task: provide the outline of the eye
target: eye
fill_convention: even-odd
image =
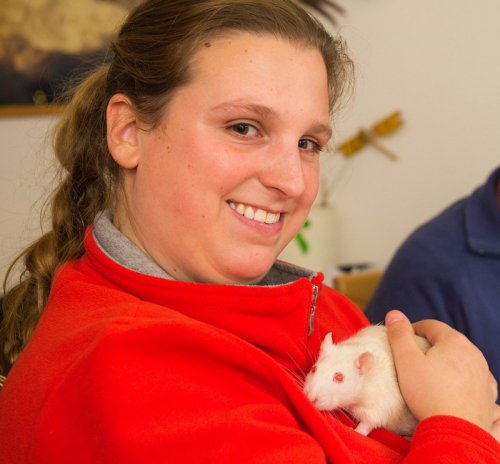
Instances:
[[[342,372],[338,372],[334,374],[333,378],[334,382],[338,383],[342,383],[344,380],[344,374],[340,373]]]
[[[317,368],[315,364],[311,369],[311,372],[314,373],[317,371]]]
[[[243,123],[238,123],[229,127],[229,129],[239,135],[246,136],[253,136],[257,135],[257,129],[253,126],[249,124]]]
[[[301,149],[310,151],[316,153],[317,153],[321,152],[322,148],[319,143],[316,142],[312,140],[306,139],[300,139],[298,143],[298,147]]]

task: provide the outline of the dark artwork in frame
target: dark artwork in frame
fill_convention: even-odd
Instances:
[[[63,92],[83,74],[103,63],[109,58],[108,45],[130,10],[139,4],[142,0],[73,0],[69,1],[53,0],[1,0],[0,15],[0,115],[15,115],[60,112],[61,106],[55,103]],[[335,24],[335,15],[344,13],[342,7],[332,0],[303,0],[302,3],[312,11],[318,12]]]
[[[0,8],[0,115],[10,115],[48,113],[60,110],[60,106],[54,104],[60,94],[81,75],[106,61],[108,57],[108,45],[116,33],[117,27],[121,24],[128,13],[141,0],[73,0],[69,1],[55,0],[0,0],[2,4]]]

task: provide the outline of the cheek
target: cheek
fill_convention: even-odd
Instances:
[[[305,193],[308,197],[312,197],[314,201],[318,193],[320,181],[320,169],[319,158],[315,162],[308,166],[304,170],[304,176],[306,188]]]
[[[318,194],[320,182],[319,177],[320,172],[319,169],[319,165],[315,164],[312,164],[305,167],[303,171],[304,179],[304,184],[305,188],[303,193],[299,199],[299,203],[304,212],[305,217],[304,220],[305,221],[314,202]]]
[[[156,139],[147,147],[136,171],[133,194],[133,200],[142,215],[149,213],[158,215],[158,211],[162,211],[161,215],[166,215],[170,211],[174,211],[178,204],[184,201],[185,192],[191,190],[186,174],[187,168],[182,168],[183,162],[177,151],[172,149],[174,143],[163,136]]]

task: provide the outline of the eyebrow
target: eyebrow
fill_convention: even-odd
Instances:
[[[321,123],[317,123],[313,125],[312,129],[313,133],[324,133],[328,138],[329,139],[331,138],[333,133],[332,128],[328,125],[326,125]]]
[[[242,110],[246,110],[257,114],[262,117],[278,116],[276,111],[266,106],[257,104],[249,103],[223,102],[225,103],[219,104],[212,108],[212,111],[217,112],[229,112]]]
[[[274,116],[279,117],[278,113],[274,110],[266,106],[252,103],[223,102],[210,109],[215,112],[225,112],[229,113],[244,110],[255,113],[256,114],[263,118]],[[314,133],[323,133],[330,139],[332,135],[332,128],[328,125],[318,122],[312,126],[311,131]]]

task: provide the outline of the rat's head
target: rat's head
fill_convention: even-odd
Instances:
[[[372,353],[366,352],[359,354],[355,352],[353,348],[342,344],[334,345],[329,332],[322,343],[317,361],[305,379],[304,392],[319,410],[332,410],[340,408],[346,408],[357,402],[362,386],[365,374],[371,370],[374,362],[374,357]]]

